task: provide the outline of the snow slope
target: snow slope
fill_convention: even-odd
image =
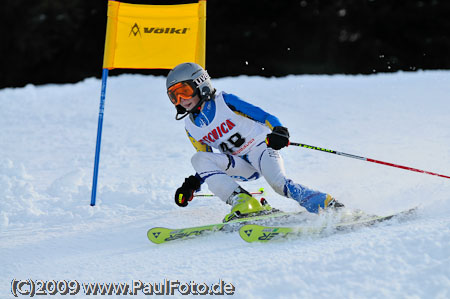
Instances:
[[[135,280],[158,283],[165,280],[214,284],[221,279],[235,286],[234,298],[450,298],[450,180],[305,149],[291,147],[282,150],[288,175],[296,181],[332,194],[347,206],[382,215],[420,205],[418,216],[406,222],[393,222],[324,237],[312,237],[269,244],[247,244],[236,234],[219,233],[202,238],[156,246],[147,240],[145,231],[154,226],[179,227],[219,222],[230,208],[216,198],[195,199],[187,208],[181,209],[173,203],[173,192],[193,170],[189,162],[194,150],[185,135],[183,123],[174,120],[175,111],[165,94],[165,78],[135,75],[122,75],[108,79],[97,205],[89,207],[100,89],[100,80],[88,79],[76,84],[34,86],[0,89],[0,298],[12,298],[11,281],[24,279],[89,282],[131,282]],[[281,78],[239,77],[213,80],[216,89],[234,93],[276,115],[290,129],[292,141],[299,142],[435,172],[450,176],[450,71],[428,71],[365,76],[292,76]],[[263,180],[244,184],[250,191],[265,186],[271,205],[287,211],[302,210],[295,202],[276,195]]]

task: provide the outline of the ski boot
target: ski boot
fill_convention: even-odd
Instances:
[[[302,206],[306,208],[309,212],[318,213],[321,211],[329,209],[335,210],[338,209],[342,208],[345,206],[343,204],[335,200],[331,195],[327,194],[319,194],[317,195],[309,198],[309,200],[305,202]]]
[[[247,217],[249,215],[254,215],[264,213],[272,210],[271,206],[267,202],[264,198],[261,202],[253,197],[247,192],[240,187],[239,190],[234,192],[230,197],[227,203],[231,204],[232,206],[231,212],[225,216],[223,222],[227,222],[231,220],[243,217]]]
[[[325,207],[328,208],[337,209],[346,207],[345,206],[345,205],[341,203],[334,199],[331,195],[327,194],[325,202]]]

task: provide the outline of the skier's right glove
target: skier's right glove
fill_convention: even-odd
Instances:
[[[265,141],[266,141],[267,146],[276,150],[280,150],[280,149],[289,145],[289,132],[287,128],[281,126],[277,126],[273,128],[272,133],[268,134]]]
[[[188,204],[188,202],[192,200],[194,192],[199,189],[201,184],[200,179],[195,176],[190,175],[192,176],[187,177],[181,187],[176,190],[175,197],[175,202],[178,206],[182,207],[186,207]]]

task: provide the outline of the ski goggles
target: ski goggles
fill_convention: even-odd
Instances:
[[[181,101],[181,99],[190,99],[196,95],[197,91],[196,87],[193,82],[189,82],[185,81],[186,82],[180,82],[175,84],[168,88],[167,93],[169,97],[169,98],[174,105],[179,105]]]

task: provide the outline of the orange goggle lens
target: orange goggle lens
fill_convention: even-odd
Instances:
[[[181,101],[182,98],[187,99],[194,97],[196,93],[196,88],[191,85],[187,82],[179,82],[179,83],[173,85],[173,86],[169,87],[168,91],[167,91],[169,98],[174,105],[179,105]]]

